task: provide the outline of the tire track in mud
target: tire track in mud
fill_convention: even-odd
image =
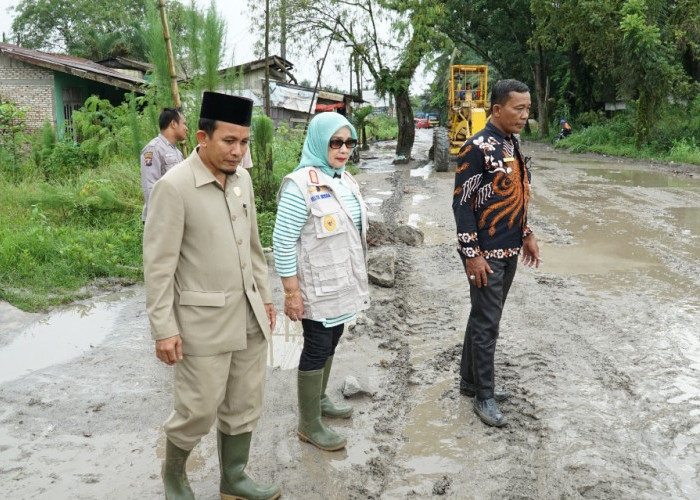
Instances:
[[[466,488],[478,488],[478,483],[485,481],[496,486],[493,497],[506,498],[517,498],[532,489],[529,474],[520,462],[512,459],[517,450],[538,446],[542,438],[542,424],[530,399],[518,390],[527,383],[520,371],[522,362],[540,377],[554,378],[543,355],[528,352],[524,359],[517,359],[508,347],[500,347],[496,357],[497,385],[510,389],[515,394],[503,406],[510,424],[504,429],[490,428],[482,424],[474,414],[471,407],[472,399],[459,393],[459,373],[464,331],[469,310],[469,298],[466,278],[461,271],[461,264],[455,254],[452,265],[447,262],[446,252],[456,253],[451,245],[441,245],[430,249],[419,258],[430,264],[423,274],[443,276],[450,268],[456,275],[451,279],[444,278],[442,282],[451,285],[449,295],[461,297],[461,302],[447,302],[445,289],[420,290],[422,301],[434,304],[442,304],[440,308],[420,307],[415,310],[416,316],[429,315],[431,321],[423,321],[423,326],[415,334],[435,339],[434,345],[446,344],[440,338],[450,339],[449,343],[428,354],[420,365],[415,367],[426,387],[431,384],[442,383],[448,387],[439,397],[435,404],[446,417],[457,414],[461,423],[455,436],[436,436],[436,440],[450,438],[459,443],[465,443],[461,454],[454,457],[457,461],[461,459],[464,465],[457,470],[445,470],[444,475],[433,484],[433,494],[461,498],[465,484],[465,472],[476,466],[482,470],[474,476],[475,483]],[[471,445],[472,439],[477,439],[478,447]],[[503,328],[510,330],[511,326],[506,324]],[[537,496],[531,491],[530,499]],[[447,485],[443,492],[442,483]]]
[[[391,355],[379,394],[370,411],[376,414],[374,449],[363,466],[355,468],[350,498],[523,498],[690,498],[699,459],[692,457],[700,401],[681,386],[694,384],[684,379],[693,373],[683,355],[683,342],[664,332],[664,324],[679,328],[680,319],[667,318],[665,299],[658,300],[664,285],[638,271],[583,279],[573,275],[519,269],[504,312],[496,357],[496,383],[514,393],[501,407],[510,423],[503,430],[486,427],[473,413],[470,399],[459,394],[458,381],[463,334],[468,314],[468,286],[452,244],[426,244],[420,247],[397,245],[396,286],[389,292],[383,289],[369,314],[377,326],[367,334],[381,338],[381,347]],[[380,208],[388,228],[405,221],[409,204],[406,195],[416,192],[445,200],[451,191],[444,177],[408,178],[399,172],[391,174],[392,195]],[[550,213],[538,219],[536,209],[531,218],[540,239],[556,245],[571,245],[578,237]],[[416,425],[427,424],[433,440],[447,442],[436,462],[433,450],[416,449],[425,435],[416,434]],[[435,231],[441,241],[450,240],[451,222],[445,214],[429,213],[444,229]],[[590,217],[587,206],[572,208],[571,218]],[[680,269],[688,271],[694,260]]]
[[[510,424],[504,429],[487,428],[471,412],[471,400],[459,394],[457,380],[463,333],[468,313],[468,290],[452,245],[427,245],[417,248],[400,247],[397,268],[405,268],[397,282],[396,302],[385,307],[403,313],[393,327],[406,336],[402,341],[394,336],[386,343],[401,352],[394,360],[393,383],[402,397],[411,398],[413,402],[394,400],[402,410],[393,412],[395,429],[405,429],[407,417],[432,385],[440,383],[448,387],[434,403],[447,416],[457,414],[464,421],[455,439],[465,448],[456,458],[463,461],[462,469],[449,469],[433,483],[432,494],[462,499],[465,491],[479,491],[479,498],[632,498],[645,491],[677,491],[667,480],[652,479],[666,471],[653,461],[653,451],[637,438],[633,414],[642,420],[658,418],[643,402],[644,394],[614,340],[635,340],[629,337],[636,319],[621,320],[614,303],[591,296],[576,278],[519,270],[504,313],[496,361],[497,384],[513,390],[514,396],[502,405]],[[406,493],[397,477],[415,472],[403,468],[407,459],[413,458],[402,453],[401,446],[410,436],[404,435],[386,443],[389,454],[376,472],[386,475],[373,492],[383,498],[403,498]],[[390,215],[400,216],[401,193],[411,192],[395,173],[395,193],[385,206],[392,207]],[[664,433],[671,439],[683,430],[671,424]],[[554,225],[543,225],[541,233],[561,231]],[[408,491],[426,497],[430,491]],[[397,379],[398,369],[407,382]],[[430,190],[430,179],[421,188]],[[607,331],[613,340],[603,340]],[[453,300],[460,295],[464,303]],[[655,314],[646,313],[651,322]],[[449,438],[440,434],[435,439]],[[628,331],[620,338],[619,331]]]
[[[416,398],[416,391],[436,383],[438,370],[425,368],[431,360],[440,356],[440,352],[427,354],[428,358],[414,365],[414,360],[423,356],[421,342],[431,346],[436,345],[434,340],[445,335],[445,330],[454,331],[452,324],[460,306],[446,301],[444,282],[434,279],[454,266],[455,253],[452,245],[427,245],[416,247],[396,244],[395,285],[389,292],[385,289],[378,299],[373,298],[373,305],[368,314],[374,323],[374,331],[368,334],[384,339],[378,346],[393,353],[393,359],[387,363],[388,373],[383,382],[383,393],[370,410],[382,415],[375,424],[377,453],[366,461],[365,466],[355,468],[362,481],[352,483],[362,485],[351,490],[351,498],[363,499],[388,498],[386,491],[393,481],[408,472],[399,458],[399,449],[408,439],[404,432],[407,416],[419,402]],[[405,219],[403,204],[405,195],[418,191],[425,192],[435,188],[421,178],[406,177],[400,172],[393,172],[389,178],[393,188],[392,195],[382,203],[381,212],[384,222],[390,230]],[[451,358],[449,371],[459,365]],[[432,276],[430,280],[425,280],[426,275]]]
[[[532,498],[557,496],[591,498],[651,498],[664,494],[679,495],[663,463],[658,460],[658,444],[648,438],[644,427],[651,421],[654,428],[672,430],[675,422],[664,422],[665,417],[648,400],[650,395],[641,378],[652,377],[669,369],[675,361],[658,359],[647,374],[628,358],[632,344],[644,351],[646,342],[635,335],[633,327],[645,305],[633,306],[628,318],[622,318],[612,299],[602,300],[594,295],[588,296],[577,279],[538,277],[537,295],[544,301],[551,301],[557,296],[579,296],[576,301],[567,301],[564,311],[542,310],[531,318],[531,328],[547,333],[534,338],[531,345],[526,339],[510,338],[505,341],[505,349],[517,370],[518,383],[525,388],[525,401],[532,409],[536,424],[530,429],[516,427],[525,412],[517,398],[515,410],[507,409],[514,433],[508,435],[509,445],[515,450],[528,444],[532,452],[522,455],[523,469],[519,475],[515,469],[507,477],[502,491],[510,498]]]
[[[411,405],[409,396],[410,391],[408,382],[412,372],[409,356],[409,346],[403,334],[408,328],[407,321],[406,282],[411,269],[406,247],[398,244],[395,265],[395,285],[386,296],[373,300],[372,306],[367,313],[373,324],[365,333],[372,337],[382,338],[379,347],[392,353],[393,360],[381,362],[389,371],[382,381],[381,394],[374,399],[371,412],[381,415],[374,424],[376,451],[366,462],[364,466],[355,466],[353,471],[358,478],[347,488],[351,499],[380,499],[390,477],[396,473],[395,460],[397,446],[402,441],[401,424]],[[387,226],[391,228],[396,227],[396,216],[400,209],[401,200],[404,194],[400,184],[400,172],[392,172],[391,183],[394,187],[393,194],[382,203],[381,212]]]

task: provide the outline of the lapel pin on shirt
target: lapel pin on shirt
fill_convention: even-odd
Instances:
[[[240,187],[236,186],[233,189],[234,193],[239,197],[241,196],[241,191]]]

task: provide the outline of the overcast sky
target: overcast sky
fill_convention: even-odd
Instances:
[[[248,0],[217,0],[217,8],[227,23],[227,42],[226,67],[229,63],[238,64],[257,59],[254,53],[254,46],[258,35],[250,33],[251,24],[249,18]],[[345,90],[349,90],[349,53],[347,54],[338,54],[335,58],[329,57],[324,66],[322,86],[330,85]],[[300,83],[304,79],[314,83],[316,79],[315,60],[323,57],[326,47],[318,47],[316,57],[307,57],[288,53],[287,57],[294,65],[292,72]],[[7,12],[8,7],[15,7],[20,0],[0,0],[0,31],[9,35],[13,18],[15,14]],[[414,79],[412,90],[413,95],[428,85],[422,78]],[[209,5],[209,1],[196,0],[201,9]],[[280,54],[279,45],[270,49],[271,54]],[[188,5],[190,0],[179,0]],[[352,89],[355,90],[355,82]]]

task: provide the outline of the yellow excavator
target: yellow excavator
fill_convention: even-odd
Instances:
[[[433,158],[436,172],[447,172],[451,154],[456,155],[465,141],[473,135],[485,127],[490,107],[488,99],[488,65],[451,65],[450,70],[450,76],[447,105],[448,109],[446,127],[439,127],[434,129],[433,145]]]

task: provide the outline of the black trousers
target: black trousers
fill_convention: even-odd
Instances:
[[[335,354],[335,349],[344,331],[344,324],[328,328],[324,327],[323,323],[307,319],[302,319],[304,343],[300,358],[299,367],[299,371],[311,371],[324,368],[327,359]]]
[[[487,275],[487,286],[479,288],[470,282],[470,289],[471,309],[465,335],[460,370],[460,375],[466,382],[475,386],[477,398],[482,400],[494,398],[494,358],[500,322],[504,305],[517,268],[517,256],[504,259],[492,259],[487,262],[494,273]]]

